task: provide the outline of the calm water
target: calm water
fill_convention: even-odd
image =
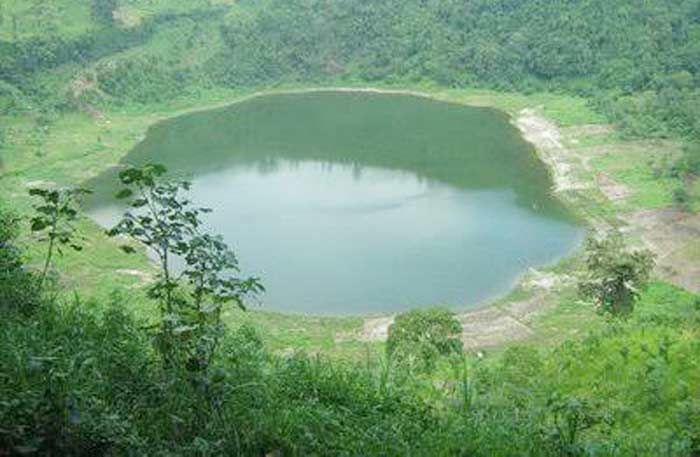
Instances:
[[[435,304],[468,308],[505,293],[528,267],[552,263],[576,246],[584,232],[558,202],[549,196],[550,179],[545,169],[503,114],[492,110],[441,103],[410,96],[337,93],[263,96],[223,109],[181,117],[152,127],[145,140],[123,160],[127,163],[158,162],[193,181],[192,200],[215,211],[207,220],[213,231],[221,233],[237,253],[245,274],[261,275],[268,291],[262,299],[264,309],[321,314],[350,314],[391,312]],[[99,191],[88,211],[101,225],[112,226],[121,210],[110,197],[115,188],[113,171],[88,184]]]

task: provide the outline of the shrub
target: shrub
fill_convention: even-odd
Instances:
[[[432,371],[439,357],[462,352],[462,343],[460,339],[462,328],[460,323],[452,312],[440,309],[432,309],[430,310],[416,310],[397,316],[395,322],[389,327],[389,336],[387,342],[387,355],[391,360],[401,363],[407,363],[421,371]]]
[[[250,296],[265,291],[257,278],[240,278],[237,258],[220,236],[212,236],[204,231],[202,215],[212,210],[196,207],[181,194],[190,188],[189,182],[176,182],[163,179],[166,169],[161,165],[150,164],[140,168],[128,168],[120,172],[119,179],[125,187],[117,194],[117,198],[128,199],[130,208],[114,228],[108,231],[110,236],[125,235],[149,248],[158,260],[159,272],[156,281],[148,288],[148,296],[158,302],[160,314],[160,330],[158,334],[158,346],[167,364],[184,363],[193,371],[206,369],[215,353],[224,329],[221,316],[227,304],[245,309],[244,301]],[[177,257],[185,264],[177,275],[172,264]],[[125,245],[121,248],[128,253],[134,252],[133,246]]]
[[[2,320],[0,328],[0,405],[0,455],[104,455],[107,451],[133,447],[138,441],[134,418],[139,405],[145,405],[145,393],[153,391],[147,349],[137,324],[118,307],[110,308],[101,320],[85,311],[87,305],[78,302],[65,307],[53,306],[44,308],[30,320],[17,316]]]
[[[674,204],[680,208],[684,211],[689,211],[690,207],[691,196],[685,187],[681,186],[673,190],[673,198]]]
[[[28,191],[31,196],[38,198],[40,202],[34,206],[35,213],[31,220],[31,231],[41,235],[41,240],[47,242],[47,248],[44,265],[41,275],[41,284],[45,282],[54,253],[63,254],[63,247],[69,247],[76,251],[81,251],[83,247],[78,244],[80,238],[74,224],[78,217],[80,197],[91,192],[81,188],[47,189],[33,188]]]
[[[14,244],[19,232],[20,219],[0,205],[0,311],[18,311],[26,315],[33,314],[42,302],[40,290],[40,278],[24,269],[21,250]]]
[[[599,312],[609,314],[613,316],[623,316],[628,315],[634,310],[634,306],[640,295],[640,290],[646,286],[654,266],[654,258],[652,253],[647,250],[629,251],[625,245],[621,235],[616,232],[601,240],[590,238],[586,241],[585,249],[587,270],[584,277],[579,282],[579,292],[585,298],[593,300]]]

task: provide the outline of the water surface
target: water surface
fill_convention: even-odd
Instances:
[[[326,92],[259,97],[222,109],[185,116],[156,125],[123,162],[137,164],[152,161],[165,164],[172,172],[186,175],[193,183],[192,198],[196,203],[215,209],[207,221],[212,230],[222,235],[237,252],[244,272],[261,276],[268,290],[262,299],[264,309],[319,314],[349,314],[394,312],[420,306],[443,305],[457,308],[472,307],[505,293],[527,268],[554,262],[578,244],[583,232],[561,204],[550,196],[551,180],[543,165],[501,112],[438,102],[411,96]],[[122,211],[110,197],[114,190],[114,172],[107,172],[88,185],[98,190],[88,212],[102,225],[111,226]]]

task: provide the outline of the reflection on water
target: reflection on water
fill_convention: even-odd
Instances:
[[[491,112],[434,103],[409,97],[336,97],[337,93],[262,98],[221,111],[187,117],[156,127],[127,160],[134,163],[157,159],[179,173],[188,174],[193,181],[192,198],[198,204],[215,209],[206,222],[236,250],[245,273],[261,276],[268,290],[262,301],[265,309],[322,314],[350,314],[398,311],[424,305],[472,306],[506,292],[527,267],[553,262],[578,244],[583,232],[546,190],[550,182],[545,170],[504,119]],[[105,227],[115,222],[120,210],[106,194],[114,190],[108,173],[90,185],[100,190],[89,212]],[[326,127],[314,136],[307,125],[309,115]],[[405,137],[418,134],[419,141],[407,142]],[[498,126],[502,131],[473,133]],[[473,116],[483,120],[475,127]]]

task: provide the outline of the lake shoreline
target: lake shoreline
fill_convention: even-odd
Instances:
[[[552,193],[568,207],[576,211],[575,200],[571,198],[570,192],[584,191],[587,187],[575,179],[570,166],[566,162],[566,150],[561,143],[561,134],[555,124],[539,115],[531,108],[524,109],[515,116],[493,106],[477,106],[452,100],[446,100],[438,94],[407,89],[393,88],[331,86],[306,88],[257,91],[232,101],[196,107],[158,121],[163,122],[185,115],[225,108],[257,98],[268,96],[340,92],[347,93],[412,96],[439,102],[497,110],[509,116],[511,124],[515,126],[524,140],[533,146],[536,155],[548,170],[553,182]],[[467,310],[455,311],[463,327],[463,340],[466,348],[478,348],[499,346],[505,343],[526,339],[535,333],[527,323],[533,316],[546,310],[551,302],[547,297],[555,286],[569,281],[568,276],[544,273],[532,268],[516,278],[505,297],[489,299],[482,304]],[[393,322],[395,313],[352,315],[363,320],[362,330],[357,334],[340,335],[339,339],[343,341],[381,342],[386,340],[389,328]],[[514,290],[528,286],[532,296],[525,300],[514,301],[507,298]],[[594,226],[600,226],[601,222],[586,218],[585,223]],[[537,278],[545,276],[547,279],[538,283]],[[319,318],[314,315],[305,315],[306,318]],[[564,258],[577,254],[569,253]],[[554,265],[561,263],[559,259]]]
[[[88,112],[63,115],[44,140],[44,146],[53,153],[40,161],[16,148],[15,157],[24,157],[20,162],[8,160],[10,174],[3,184],[9,195],[28,208],[24,190],[29,182],[40,179],[65,185],[81,183],[119,162],[130,150],[144,138],[148,129],[161,122],[184,115],[230,106],[253,97],[280,94],[336,91],[417,96],[442,102],[494,109],[507,115],[523,136],[536,135],[530,139],[536,153],[551,172],[555,187],[552,192],[596,231],[620,225],[620,201],[611,201],[590,171],[590,157],[583,155],[587,150],[570,148],[574,141],[594,140],[625,157],[624,144],[610,137],[600,138],[613,130],[588,108],[582,99],[546,93],[530,95],[466,89],[446,89],[432,86],[418,89],[347,86],[272,88],[268,90],[234,91],[203,93],[194,98],[176,99],[160,105],[136,106],[107,110],[98,119]],[[465,331],[465,346],[470,347],[499,346],[514,339],[555,340],[577,332],[594,322],[594,312],[584,305],[562,311],[562,297],[575,291],[574,277],[579,254],[575,253],[539,271],[530,271],[514,282],[512,292],[503,298],[490,300],[477,310],[458,312]],[[289,347],[289,331],[303,328],[309,339],[302,346],[323,347],[330,353],[363,354],[367,345],[380,345],[391,322],[388,315],[373,315],[334,317],[285,315],[264,310],[257,310],[246,316],[237,316],[236,321],[251,322],[266,329],[275,347]],[[66,271],[81,271],[81,284],[89,296],[106,300],[116,287],[140,292],[147,283],[141,279],[153,271],[145,255],[128,257],[119,254],[114,242],[105,238],[101,229],[91,222],[84,227],[96,250],[87,263],[69,256],[59,262]],[[578,189],[566,188],[561,177],[569,175],[585,185]],[[554,315],[558,319],[555,331],[542,322]],[[554,137],[562,147],[552,151],[545,148]],[[646,210],[643,221],[647,221],[649,211],[656,218],[657,211]],[[139,272],[139,275],[123,274],[118,271]],[[136,306],[140,313],[139,298],[135,296]],[[543,131],[540,122],[548,123]],[[640,229],[643,236],[650,231]],[[659,148],[650,142],[648,147]]]
[[[150,129],[146,139],[123,159],[123,163],[158,162],[177,174],[186,173],[194,184],[191,194],[197,203],[214,209],[212,230],[223,235],[254,273],[270,279],[263,301],[276,311],[326,316],[360,316],[398,312],[441,302],[459,311],[479,309],[510,293],[529,266],[553,265],[581,246],[582,226],[551,193],[551,174],[501,111],[428,101],[428,97],[374,95],[378,91],[365,89],[366,97],[350,91],[306,91],[302,95],[255,97],[227,108],[182,116]],[[352,177],[333,166],[336,175],[327,191],[357,209],[369,204],[374,210],[388,197],[392,208],[374,219],[352,217],[332,230],[327,230],[343,213],[321,216],[307,208],[303,219],[309,226],[301,229],[299,219],[290,220],[285,232],[271,233],[277,217],[259,226],[259,218],[287,212],[298,205],[325,206],[336,203],[320,202],[312,189],[321,188],[319,168],[297,165],[277,176],[279,164],[265,169],[263,184],[253,161],[278,156],[296,161],[317,160],[368,169]],[[95,190],[95,211],[108,219],[96,221],[107,228],[116,223],[123,208],[103,211],[101,206],[112,207],[115,189],[105,192],[116,179],[110,171],[84,185]],[[383,183],[363,190],[361,176],[375,167],[383,170]],[[285,233],[307,233],[293,243],[280,243],[272,253],[260,239],[286,238]],[[440,199],[432,206],[421,200],[402,201],[402,194],[424,193],[426,184],[444,191],[425,193],[425,198]],[[300,281],[292,281],[301,270],[324,286],[312,295]],[[229,186],[241,185],[243,178],[247,187],[227,191],[232,195],[245,196],[236,202],[218,197]],[[305,261],[307,255],[294,249],[307,244],[308,251],[320,251],[313,264]],[[245,162],[246,179],[224,169]],[[268,195],[268,189],[290,190],[288,197]],[[343,252],[343,238],[352,239],[355,249]],[[293,267],[271,259],[279,257],[295,259]],[[397,260],[403,267],[383,277]],[[413,258],[415,243],[420,245],[421,259]],[[416,179],[397,179],[390,170]],[[298,183],[289,180],[301,173],[306,177]],[[338,269],[336,258],[340,251],[343,267]],[[244,231],[233,228],[242,223],[249,227]],[[359,290],[352,283],[358,281],[364,285]],[[305,192],[304,203],[295,201]]]

